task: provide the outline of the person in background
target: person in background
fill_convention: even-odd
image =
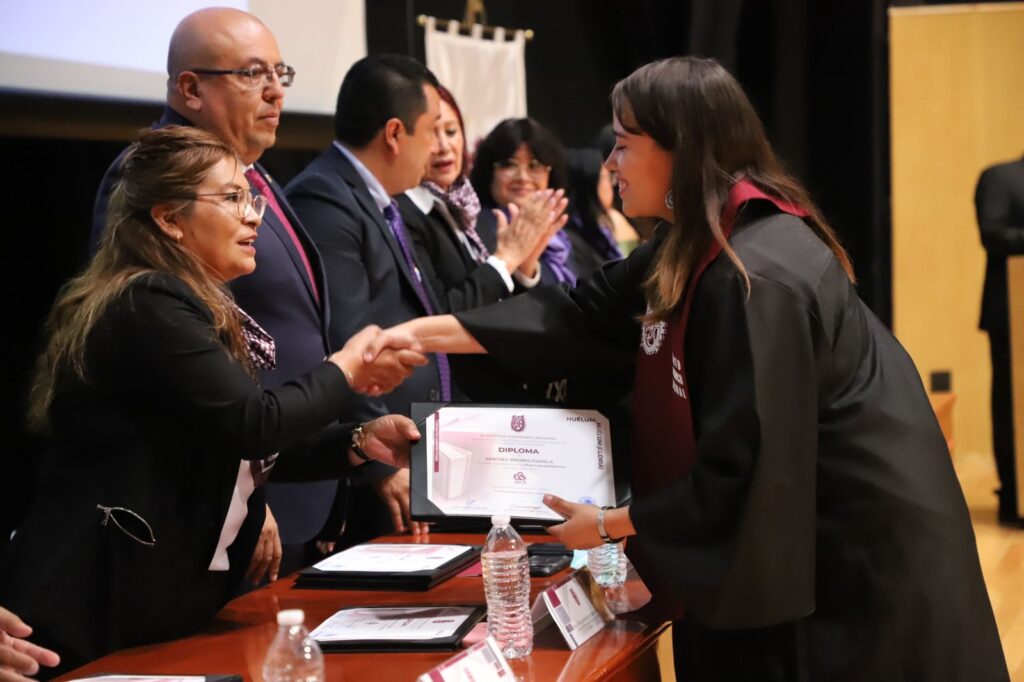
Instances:
[[[201,629],[234,593],[232,566],[250,566],[256,539],[239,534],[248,513],[247,500],[274,468],[286,476],[340,478],[371,457],[393,466],[407,463],[409,440],[420,437],[412,421],[392,415],[358,426],[338,423],[359,394],[378,395],[395,387],[427,359],[416,353],[366,365],[360,355],[378,328],[366,328],[309,371],[270,390],[259,386],[256,371],[276,364],[275,340],[235,304],[226,283],[254,271],[258,230],[269,201],[251,191],[233,147],[197,127],[169,126],[144,132],[125,154],[109,204],[108,222],[100,248],[84,272],[65,285],[52,308],[30,398],[31,426],[48,435],[52,445],[42,458],[37,498],[0,560],[0,600],[35,626],[35,641],[58,652],[66,669],[120,648],[179,637]]]
[[[617,143],[607,165],[617,176],[626,216],[653,216],[662,221],[655,239],[571,289],[550,286],[473,311],[415,320],[386,331],[372,342],[366,360],[381,348],[414,348],[425,352],[488,353],[517,373],[551,365],[599,376],[627,375],[632,381],[631,504],[603,509],[545,495],[545,503],[566,520],[548,530],[569,548],[590,548],[629,537],[625,550],[653,595],[645,615],[657,621],[672,618],[676,675],[680,681],[903,680],[1002,681],[1010,679],[977,554],[971,519],[943,437],[913,361],[858,297],[848,256],[800,183],[785,172],[768,142],[761,121],[737,81],[715,60],[677,56],[643,66],[615,86],[611,97]]]
[[[55,667],[60,663],[60,658],[56,653],[27,641],[26,638],[32,635],[32,629],[15,614],[0,606],[0,682],[24,682],[31,675],[36,675],[40,670],[40,666]]]
[[[497,226],[495,242],[487,245],[475,228],[482,204],[466,175],[468,161],[461,113],[451,93],[442,86],[438,86],[441,116],[436,126],[437,150],[428,158],[422,183],[397,197],[399,209],[416,250],[425,280],[430,283],[443,310],[462,310],[495,302],[512,294],[515,287],[514,279],[525,281],[524,273],[536,273],[539,257],[552,233],[564,227],[567,216],[551,224],[547,214],[552,210],[562,214],[567,204],[562,191],[547,190],[523,199],[523,209],[512,203],[511,222],[500,211],[495,213]]]
[[[483,208],[476,229],[486,241],[496,242],[497,221],[491,210],[497,209],[510,214],[509,206],[514,203],[521,208],[524,201],[541,190],[566,188],[565,154],[561,144],[550,132],[531,118],[503,120],[481,141],[476,150],[470,181],[481,201]],[[540,267],[536,273],[524,273],[524,285],[565,283],[571,286],[576,283],[576,273],[572,270],[570,241],[562,230],[550,237],[540,257]]]
[[[570,206],[570,218],[565,231],[572,245],[571,258],[573,268],[580,277],[587,277],[608,261],[619,260],[635,247],[638,238],[636,233],[622,215],[612,205],[614,194],[608,171],[604,166],[602,157],[596,149],[569,149],[567,154]]]
[[[1024,254],[1024,158],[985,168],[978,181],[975,196],[976,213],[982,243],[986,251],[987,258],[979,327],[989,335],[992,372],[991,395],[991,415],[993,450],[999,482],[998,497],[998,522],[1011,527],[1024,527],[1024,521],[1018,513],[1018,499],[1011,354],[1010,349],[1010,314],[1008,298],[1007,257]]]

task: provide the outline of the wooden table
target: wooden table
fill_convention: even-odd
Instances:
[[[356,605],[465,604],[485,603],[481,577],[455,577],[426,592],[357,591],[293,589],[294,576],[237,598],[225,606],[204,632],[181,640],[118,651],[71,672],[64,680],[101,673],[176,674],[242,674],[247,681],[262,681],[262,661],[276,630],[276,612],[282,609],[304,608],[310,630],[342,607]],[[552,625],[537,635],[532,656],[511,663],[519,682],[598,680],[630,681],[673,680],[670,623],[654,625],[619,619],[572,653]],[[327,681],[411,681],[453,655],[449,653],[325,654]],[[472,534],[435,534],[422,542],[482,544],[483,536]],[[531,603],[538,593],[566,575],[565,571],[550,577],[532,579]],[[525,536],[528,542],[550,542],[550,535]],[[396,536],[380,539],[385,542],[410,542],[410,536]]]

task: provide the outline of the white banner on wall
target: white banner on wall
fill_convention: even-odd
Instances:
[[[511,117],[527,117],[525,53],[525,33],[517,29],[511,41],[507,41],[504,29],[497,28],[493,39],[483,39],[481,25],[475,25],[469,36],[460,35],[458,22],[449,22],[447,31],[437,31],[435,18],[428,18],[425,28],[425,48],[427,65],[442,84],[453,93],[465,120],[467,142],[471,150],[501,120]]]

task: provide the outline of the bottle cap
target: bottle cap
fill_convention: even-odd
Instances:
[[[504,527],[510,525],[510,517],[507,515],[494,515],[491,517],[492,525],[496,527]]]
[[[293,626],[302,625],[304,622],[304,611],[301,609],[280,610],[277,615],[277,624],[283,626]]]

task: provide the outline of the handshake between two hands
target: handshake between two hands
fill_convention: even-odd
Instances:
[[[419,342],[410,334],[402,330],[403,324],[384,330],[375,325],[369,325],[350,338],[343,348],[330,356],[329,361],[337,365],[344,373],[352,389],[361,394],[378,397],[392,391],[413,373],[414,369],[427,364],[428,359]]]

